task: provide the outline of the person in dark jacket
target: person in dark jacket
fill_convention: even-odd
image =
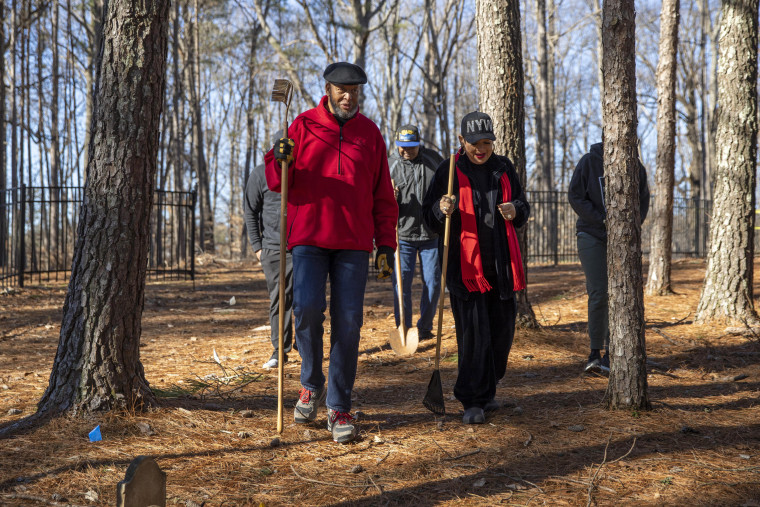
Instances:
[[[324,73],[325,95],[317,106],[298,115],[290,125],[287,133],[265,157],[267,183],[272,191],[279,192],[282,186],[280,161],[288,161],[287,239],[293,258],[293,302],[294,330],[301,359],[301,388],[294,412],[294,421],[302,425],[315,421],[320,403],[325,399],[328,410],[327,427],[335,442],[346,443],[356,438],[357,428],[350,412],[358,362],[359,344],[364,313],[363,308],[370,253],[377,246],[375,264],[382,276],[389,277],[392,271],[398,213],[387,161],[387,147],[377,125],[359,112],[360,86],[368,81],[362,67],[346,62],[329,64]],[[327,283],[329,278],[331,323],[328,377],[323,374],[323,342]]]
[[[419,130],[415,125],[405,125],[397,130],[395,138],[396,150],[389,156],[389,166],[395,194],[399,207],[398,231],[399,243],[397,250],[401,267],[401,275],[404,301],[405,329],[411,328],[412,322],[412,286],[417,258],[419,255],[422,286],[419,318],[416,324],[420,341],[432,337],[432,328],[440,291],[440,267],[438,253],[438,235],[425,225],[422,218],[422,201],[438,166],[442,161],[442,157],[436,152],[421,145]],[[398,294],[395,277],[393,277],[394,296],[394,307],[396,327],[400,325]]]
[[[576,223],[576,230],[578,254],[585,274],[588,297],[588,331],[591,349],[584,372],[609,373],[609,336],[608,301],[606,208],[604,190],[603,143],[598,143],[591,146],[589,153],[585,154],[578,163],[571,178],[568,194],[569,202],[578,216]],[[650,194],[645,167],[639,161],[639,190],[641,223],[646,218],[649,208]],[[601,348],[605,348],[605,355],[601,355]]]
[[[269,316],[271,331],[270,336],[274,351],[268,361],[263,365],[264,369],[278,368],[279,362],[279,293],[280,259],[280,194],[269,190],[265,176],[265,166],[262,164],[255,167],[247,180],[244,198],[244,218],[250,244],[264,271],[270,301]],[[285,317],[283,339],[283,352],[284,362],[287,362],[287,353],[291,351],[293,342],[292,333],[292,255],[287,251],[286,257],[285,284]]]
[[[515,228],[526,224],[530,213],[530,208],[512,162],[507,157],[493,154],[493,122],[487,114],[476,111],[463,116],[459,139],[462,146],[458,154],[452,195],[447,195],[449,162],[441,162],[423,202],[423,217],[429,228],[443,237],[446,215],[451,217],[450,241],[446,279],[455,324],[458,350],[458,374],[453,393],[464,409],[463,423],[469,424],[485,422],[485,412],[499,409],[499,404],[495,399],[496,385],[504,376],[514,335],[516,310],[515,292],[526,287],[520,250]]]

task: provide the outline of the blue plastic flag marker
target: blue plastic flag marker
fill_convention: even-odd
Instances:
[[[89,434],[89,438],[91,442],[95,442],[100,441],[102,440],[101,429],[100,431],[100,427],[98,424]]]

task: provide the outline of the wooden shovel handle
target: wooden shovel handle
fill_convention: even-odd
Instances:
[[[285,292],[286,284],[286,247],[288,184],[288,164],[285,160],[280,162],[281,172],[280,241],[280,253],[279,258],[280,262],[279,279],[279,300],[278,331],[278,387],[277,431],[280,435],[283,430],[283,388],[284,366],[284,337],[286,296]],[[287,113],[284,121],[283,136],[288,137],[288,129]]]
[[[435,366],[435,370],[439,369],[440,354],[442,334],[442,327],[443,311],[445,299],[446,278],[448,263],[448,255],[450,239],[450,229],[451,215],[447,215],[445,220],[444,239],[443,258],[441,276],[441,284],[438,314]],[[450,158],[447,195],[451,195],[453,191],[453,186],[455,170],[455,154],[452,154]]]

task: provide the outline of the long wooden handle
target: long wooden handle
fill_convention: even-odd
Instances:
[[[285,161],[280,161],[281,170],[280,243],[280,252],[279,291],[278,340],[278,391],[277,430],[278,434],[281,434],[283,430],[283,388],[284,366],[284,338],[286,295],[285,293],[286,285],[286,267],[287,211],[288,189],[288,163]],[[284,124],[283,135],[287,138],[288,126],[287,115]]]
[[[439,369],[440,354],[442,334],[442,327],[443,311],[445,300],[446,277],[448,264],[448,255],[450,239],[450,229],[451,215],[447,215],[445,221],[443,259],[441,277],[441,283],[437,329],[436,355],[435,358],[435,370]],[[453,191],[453,185],[455,169],[455,153],[450,156],[448,186],[447,195],[451,195]]]
[[[397,249],[395,255],[395,261],[394,265],[396,280],[398,304],[399,304],[400,327],[402,331],[401,343],[404,348],[406,345],[406,337],[407,329],[405,325],[405,319],[403,295],[403,290],[402,286],[403,282],[401,272],[401,263],[399,254],[400,246],[399,244],[398,223],[396,229]]]

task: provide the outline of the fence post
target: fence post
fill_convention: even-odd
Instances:
[[[197,200],[197,186],[194,186],[192,192],[192,204],[191,237],[191,280],[195,280],[195,249],[196,217],[195,213]]]
[[[25,232],[26,190],[26,185],[22,182],[21,182],[19,208],[17,211],[19,215],[16,234],[17,234],[17,241],[19,242],[19,246],[17,260],[18,284],[20,288],[24,288],[25,249]]]

